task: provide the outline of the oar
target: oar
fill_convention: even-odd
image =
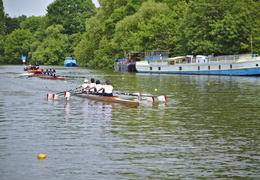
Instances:
[[[133,93],[119,92],[117,91],[112,93],[121,95],[134,96],[138,96],[140,99],[140,97],[145,99],[149,101],[155,101],[155,98],[159,100],[160,101],[167,101],[167,97],[166,95],[158,96],[151,95],[147,94],[137,93]]]
[[[69,89],[71,90],[62,91],[54,94],[63,95],[64,93],[65,92],[72,92],[76,90],[73,89]]]
[[[60,95],[62,95],[67,99],[65,100],[69,100],[71,93],[73,90],[73,89],[65,91],[64,91],[53,94],[47,94],[46,96],[48,101],[49,100],[54,100],[58,99]]]

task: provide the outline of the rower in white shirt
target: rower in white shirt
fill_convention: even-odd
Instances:
[[[85,90],[86,92],[86,88],[89,87],[88,81],[89,80],[85,79],[83,84],[75,88],[77,89],[82,88],[83,93]]]
[[[100,80],[96,80],[96,86],[94,88],[96,94],[99,95],[103,95],[102,88],[103,87],[100,83]]]
[[[91,80],[91,82],[87,88],[86,88],[90,93],[94,93],[95,91],[95,89],[94,89],[96,85],[95,80],[94,78],[91,78],[90,82]]]
[[[113,96],[113,87],[110,83],[110,80],[107,80],[105,85],[96,91],[100,92],[99,91],[103,90],[103,95],[106,96]]]

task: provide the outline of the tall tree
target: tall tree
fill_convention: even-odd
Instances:
[[[3,2],[4,1],[0,0],[0,35],[4,35],[6,26],[5,21],[5,14],[4,9]]]
[[[121,21],[117,23],[114,38],[115,43],[125,51],[127,52],[132,51],[143,51],[147,49],[155,49],[159,48],[164,49],[168,49],[174,46],[175,27],[176,21],[174,17],[174,13],[170,10],[167,4],[161,3],[157,3],[152,0],[148,0],[148,1],[144,3],[138,11],[138,12],[131,16],[128,16]]]
[[[86,31],[83,36],[83,38],[76,47],[75,50],[75,57],[79,63],[79,64],[86,65],[90,62],[89,61],[94,59],[95,58],[94,51],[98,49],[100,41],[104,35],[105,26],[104,25],[97,17],[92,17],[86,21]]]
[[[84,24],[85,26],[85,18],[89,18],[95,14],[96,10],[95,6],[92,2],[91,0],[55,0],[54,2],[50,4],[47,8],[47,16],[49,20],[50,25],[58,24],[62,25],[65,29],[65,33],[70,34],[81,32],[85,30]]]
[[[11,34],[7,35],[7,37],[5,45],[5,59],[4,63],[16,64],[20,64],[21,62],[21,56],[28,56],[28,54],[30,47],[31,43],[34,41],[33,38],[32,33],[28,30],[20,29],[16,29],[18,30],[14,30]]]
[[[20,27],[23,29],[27,29],[31,31],[29,32],[32,32],[34,36],[38,41],[42,41],[44,38],[44,34],[48,24],[48,20],[46,16],[41,16],[35,17],[37,16],[33,16],[29,17],[20,23]]]
[[[63,61],[66,56],[71,56],[68,52],[69,43],[69,39],[67,34],[63,34],[64,29],[62,25],[55,25],[48,27],[45,31],[46,37],[42,43],[36,42],[31,46],[32,49],[36,49],[35,52],[31,52],[32,61],[36,61],[40,63],[40,64],[57,65],[62,65]],[[39,45],[37,48],[35,47]]]
[[[259,15],[258,7],[259,9],[259,3],[252,0],[239,0],[241,1],[233,0],[199,0],[195,1],[190,1],[185,15],[178,24],[180,24],[178,32],[178,43],[177,50],[183,54],[209,54],[213,53],[218,54],[229,54],[246,53],[250,52],[250,40],[253,35],[254,37],[253,31],[259,32],[259,22],[257,22]],[[256,36],[253,41],[257,41]]]
[[[4,57],[4,50],[5,34],[6,27],[5,22],[5,17],[4,13],[5,15],[4,9],[3,2],[4,1],[0,0],[0,63],[3,63]]]

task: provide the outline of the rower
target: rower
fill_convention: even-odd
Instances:
[[[96,80],[96,86],[94,88],[95,93],[98,95],[103,95],[102,88],[103,87],[100,83],[100,80]],[[99,90],[99,91],[98,92],[98,90]]]
[[[94,93],[96,91],[94,89],[96,85],[95,80],[94,78],[91,78],[90,82],[91,80],[91,82],[87,88],[84,89],[87,89],[90,93]]]
[[[86,88],[89,87],[88,81],[89,80],[85,79],[83,84],[77,87],[76,88],[76,89],[81,88],[82,88],[82,92],[86,91]]]
[[[110,80],[107,80],[105,85],[101,88],[97,91],[99,91],[103,90],[103,95],[106,96],[113,96],[113,92],[112,94],[113,90],[113,86],[110,84]]]

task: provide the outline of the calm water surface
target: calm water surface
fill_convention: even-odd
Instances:
[[[260,179],[260,143],[259,139],[260,131],[259,125],[260,119],[260,77],[237,77],[215,76],[180,75],[117,73],[109,71],[78,68],[55,67],[58,74],[70,76],[64,81],[56,80],[46,80],[35,77],[28,78],[20,76],[23,66],[0,66],[0,180],[18,180],[51,179],[55,180],[74,179],[80,180],[91,179],[211,179]],[[63,98],[53,101],[46,101],[46,94],[60,92],[74,88],[83,82],[86,77],[90,80],[91,76],[103,81],[110,79],[115,91],[149,93],[157,95],[167,94],[169,101],[165,103],[152,103],[143,101],[138,108],[129,108],[121,105],[104,103],[72,96],[67,103]],[[45,153],[48,157],[42,161],[37,160],[37,154]],[[51,68],[44,65],[43,68]],[[159,89],[155,93],[154,89]]]

